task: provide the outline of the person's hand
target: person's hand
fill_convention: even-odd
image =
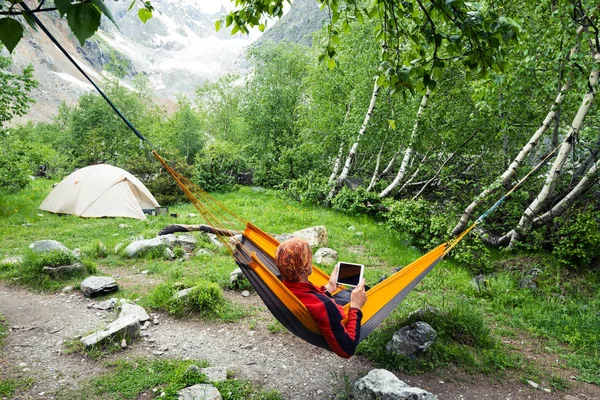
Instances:
[[[350,300],[350,307],[360,309],[363,307],[367,300],[365,289],[365,279],[363,278],[359,284],[352,290]]]
[[[339,273],[339,264],[336,264],[330,276],[329,281],[325,286],[325,288],[329,293],[333,293],[338,288],[337,281]]]

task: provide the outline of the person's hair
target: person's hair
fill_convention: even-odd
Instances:
[[[293,238],[281,243],[277,249],[276,254],[276,264],[282,276],[283,280],[294,282],[300,281],[301,277],[310,271],[312,260],[312,251],[307,241],[300,238]]]

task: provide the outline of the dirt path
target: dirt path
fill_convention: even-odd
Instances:
[[[266,329],[270,316],[265,310],[251,319],[234,324],[216,323],[199,320],[177,320],[161,314],[159,324],[148,329],[149,336],[140,339],[127,350],[109,357],[115,358],[148,357],[168,357],[186,359],[206,359],[214,366],[224,366],[236,372],[236,377],[250,380],[281,392],[285,399],[329,399],[342,389],[342,377],[347,376],[352,382],[373,367],[367,360],[358,356],[348,360],[341,359],[331,353],[309,345],[286,332],[273,334]],[[0,314],[4,315],[11,329],[0,362],[0,377],[17,377],[32,378],[36,383],[25,393],[20,393],[16,399],[43,399],[60,398],[54,394],[62,388],[76,389],[82,381],[107,370],[102,363],[77,354],[64,354],[64,342],[93,331],[113,320],[116,314],[88,308],[89,301],[79,293],[50,295],[29,292],[22,288],[8,287],[0,282]],[[428,374],[414,377],[399,375],[401,379],[412,385],[421,387],[437,395],[440,400],[471,399],[511,400],[530,399],[570,399],[600,399],[600,390],[597,386],[574,383],[571,389],[557,393],[547,393],[530,388],[515,380],[499,383],[490,378],[478,376],[442,376]],[[249,300],[258,306],[260,301],[254,294]],[[154,355],[159,350],[163,355]]]

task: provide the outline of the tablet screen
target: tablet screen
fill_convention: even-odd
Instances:
[[[339,265],[338,284],[353,286],[357,286],[359,284],[362,277],[362,271],[364,266],[360,264],[356,264],[340,262]]]

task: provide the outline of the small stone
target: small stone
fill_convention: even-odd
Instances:
[[[243,290],[245,291],[242,291],[241,295],[244,297],[249,297],[250,293],[248,290]]]
[[[154,318],[153,320],[153,324],[155,325],[159,325],[160,323],[158,318]]]
[[[355,231],[356,229],[356,227],[355,226],[352,226],[348,227],[348,230],[351,231]]]
[[[72,286],[67,286],[62,289],[63,294],[64,293],[68,293],[73,291],[74,289],[74,287]]]
[[[145,271],[141,271],[141,274],[146,275],[151,271],[148,270],[143,270]]]
[[[126,229],[131,228],[131,226],[126,224],[119,224],[118,227],[120,229]]]
[[[357,231],[356,234],[356,236],[362,236],[365,234],[363,232],[359,231]]]
[[[150,321],[145,321],[143,325],[140,329],[143,330],[147,330],[150,326]]]
[[[194,213],[188,213],[187,217],[192,218],[196,217],[198,215]]]
[[[542,388],[543,391],[547,393],[551,393],[551,390],[547,388]]]
[[[20,362],[19,364],[19,368],[20,367],[22,368],[27,366],[27,364],[23,362]]]
[[[121,342],[121,347],[122,349],[126,349],[127,347],[127,342],[125,338],[123,338]]]
[[[531,380],[528,380],[527,382],[529,385],[535,389],[538,389],[540,385],[535,382]]]
[[[164,352],[162,351],[153,351],[152,354],[156,356],[160,356],[164,354]]]

